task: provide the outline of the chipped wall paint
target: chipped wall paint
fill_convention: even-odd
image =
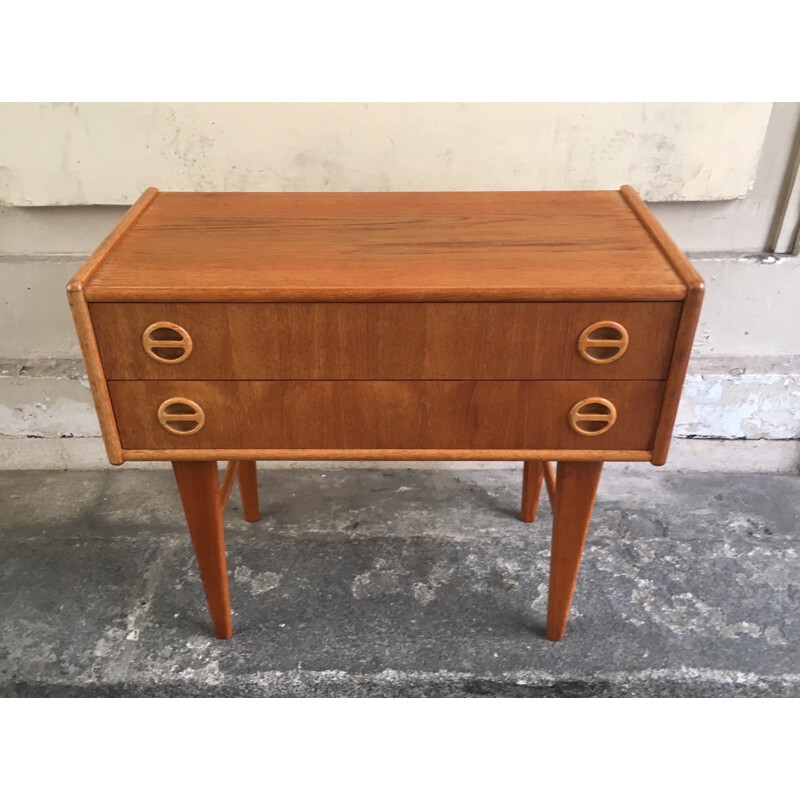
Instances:
[[[689,375],[685,382],[674,433],[678,437],[694,436],[698,437],[764,439],[800,439],[800,375],[760,375],[712,374],[708,375]]]
[[[141,103],[47,104],[0,104],[0,203],[10,205],[130,204],[150,184],[165,190],[224,191],[358,191],[610,189],[630,182],[649,200],[715,200],[742,197],[752,188],[772,103],[323,103],[197,104]]]
[[[707,284],[707,293],[675,430],[676,439],[670,455],[670,468],[728,469],[798,470],[800,452],[791,446],[800,440],[800,316],[796,312],[800,288],[800,258],[784,258],[768,264],[757,258],[693,260]],[[100,468],[108,466],[89,389],[64,291],[66,280],[77,268],[82,258],[51,254],[34,259],[0,253],[0,365],[0,466],[8,468]],[[712,441],[699,453],[686,437],[734,444],[735,439],[774,445],[771,452],[729,449],[724,457]],[[23,211],[14,209],[14,220]]]
[[[788,360],[786,368],[795,371],[785,374],[758,373],[743,359],[714,359],[712,369],[703,369],[703,358],[691,362],[674,430],[675,440],[671,449],[669,465],[674,469],[746,471],[797,471],[800,461],[800,372],[796,370],[800,359]],[[22,368],[19,362],[0,364],[0,464],[5,468],[104,468],[109,466],[102,443],[88,383],[82,372],[82,361],[39,361]],[[446,469],[460,466],[437,462],[394,465],[405,468],[440,466]],[[748,449],[719,452],[715,445],[723,443],[748,445]],[[773,452],[752,450],[755,445],[774,443]],[[691,439],[706,439],[704,451],[698,451]],[[305,466],[301,463],[282,462],[280,467]],[[342,465],[327,463],[325,468],[334,469]],[[433,588],[418,587],[422,595]]]
[[[0,436],[42,438],[100,437],[99,425],[86,378],[73,379],[62,377],[28,378],[24,377],[4,378],[0,372]]]

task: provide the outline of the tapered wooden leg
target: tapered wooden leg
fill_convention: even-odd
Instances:
[[[173,461],[172,465],[185,513],[216,637],[225,640],[232,636],[232,622],[225,548],[218,466],[216,462]]]
[[[546,635],[548,639],[557,641],[563,638],[576,582],[603,464],[603,462],[558,462],[556,479],[554,513]]]
[[[536,461],[523,461],[523,480],[521,513],[520,517],[523,522],[530,523],[534,522],[536,518],[540,496],[544,475],[542,467],[542,462]]]
[[[244,513],[245,520],[249,522],[254,522],[259,521],[260,517],[258,494],[256,461],[251,460],[240,461],[238,467],[238,478]]]
[[[542,461],[542,466],[544,474],[544,479],[551,506],[553,509],[555,502],[555,489],[556,481],[552,466],[549,461]]]

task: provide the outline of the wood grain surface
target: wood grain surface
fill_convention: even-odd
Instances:
[[[256,522],[260,520],[260,514],[258,494],[257,469],[255,460],[244,460],[239,462],[237,473],[245,521]]]
[[[522,494],[520,518],[523,522],[530,523],[534,522],[536,518],[544,475],[542,462],[526,460],[523,464]]]
[[[685,377],[694,341],[705,289],[704,281],[686,256],[668,234],[652,212],[632,187],[626,185],[620,188],[620,193],[641,223],[669,260],[687,288],[678,329],[653,451],[652,464],[660,466],[666,462]]]
[[[670,363],[681,303],[636,303],[204,303],[92,303],[90,307],[106,374],[109,379],[379,379],[665,379]],[[623,324],[631,340],[623,356],[609,364],[594,364],[579,355],[578,338],[589,325],[608,320]],[[192,338],[191,356],[178,363],[162,363],[150,357],[141,343],[143,331],[158,321],[180,325]]]
[[[596,462],[558,462],[553,520],[546,634],[548,639],[557,641],[563,638],[582,557],[603,465],[600,461]]]
[[[154,188],[149,188],[126,213],[67,284],[67,296],[86,368],[104,442],[110,463],[117,465],[123,463],[122,450],[107,388],[104,367],[98,347],[85,293],[85,286],[114,247],[139,218],[159,192]]]
[[[206,448],[255,449],[537,449],[650,450],[664,385],[656,381],[176,381],[109,381],[109,387],[124,448],[141,450]],[[584,437],[569,429],[567,413],[578,400],[597,395],[609,399],[617,408],[618,418],[613,428],[600,436]],[[162,428],[156,416],[160,404],[172,397],[188,397],[205,411],[205,424],[198,434],[177,436]]]
[[[232,635],[222,515],[237,474],[247,520],[259,518],[256,459],[525,460],[521,518],[533,521],[545,481],[554,511],[547,637],[563,637],[603,460],[665,461],[703,295],[702,279],[631,187],[615,192],[330,193],[145,193],[68,284],[69,295],[110,460],[172,460],[216,634],[223,639]],[[579,353],[580,336],[599,324],[599,336],[628,343],[623,354],[607,363],[592,363]],[[198,406],[204,423],[191,430],[186,419],[159,417],[159,407]],[[588,359],[611,359],[620,346],[584,344]],[[233,460],[220,486],[217,459]],[[585,416],[570,428],[570,409],[584,409]],[[549,460],[560,462],[555,482]]]
[[[523,461],[527,460],[550,461],[617,461],[646,462],[651,460],[652,450],[603,450],[578,448],[553,450],[529,449],[502,450],[498,449],[459,449],[455,448],[401,449],[291,449],[213,448],[183,449],[179,447],[167,449],[122,449],[125,461],[164,461],[183,460],[187,461],[245,459],[260,461],[418,461]]]
[[[159,193],[134,225],[108,255],[89,282],[86,295],[91,301],[218,300],[374,301],[431,300],[681,300],[685,295],[685,284],[619,191],[579,192],[295,193]]]
[[[223,522],[223,513],[217,461],[199,462],[186,462],[174,461],[172,465],[182,502],[216,637],[227,640],[233,633]]]

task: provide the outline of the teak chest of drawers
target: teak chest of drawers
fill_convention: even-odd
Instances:
[[[443,459],[524,461],[522,520],[534,520],[542,482],[546,482],[554,513],[547,637],[562,638],[604,460],[665,462],[702,299],[703,281],[630,186],[617,192],[331,193],[162,193],[149,188],[67,286],[110,462],[170,459],[174,469],[217,637],[232,636],[222,514],[237,474],[247,519],[258,519],[256,459]],[[229,461],[223,481],[219,480],[217,460]]]

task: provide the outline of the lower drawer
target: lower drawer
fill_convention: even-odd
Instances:
[[[506,449],[651,450],[663,393],[662,381],[334,381],[108,381],[108,386],[124,450],[212,449]]]

